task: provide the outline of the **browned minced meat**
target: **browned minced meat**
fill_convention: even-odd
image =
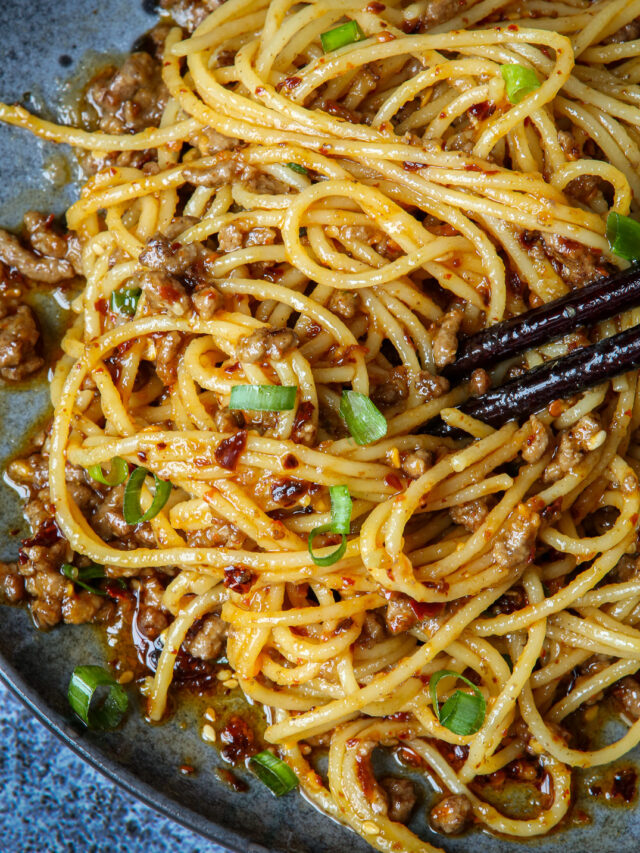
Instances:
[[[551,438],[550,432],[544,423],[533,414],[529,419],[531,431],[522,450],[522,456],[523,460],[529,463],[534,463],[540,460],[546,452],[549,446]]]
[[[179,317],[183,317],[191,310],[191,300],[180,281],[175,277],[163,271],[157,270],[151,271],[145,270],[132,280],[142,288],[146,298],[148,313],[163,313],[172,314]]]
[[[177,378],[177,372],[179,360],[183,342],[183,335],[178,332],[170,332],[166,333],[155,335],[156,349],[156,373],[165,386],[169,386],[173,385]]]
[[[370,648],[387,638],[388,635],[383,614],[377,611],[370,611],[366,613],[361,632],[357,641],[357,645],[366,648]]]
[[[106,133],[120,134],[129,132],[134,133],[159,124],[168,96],[168,92],[162,80],[160,63],[146,52],[137,52],[128,56],[120,68],[109,67],[96,77],[87,91],[87,98],[97,111],[99,119],[99,128]]]
[[[192,303],[195,310],[201,319],[206,320],[210,320],[214,315],[216,311],[220,309],[223,303],[222,295],[213,285],[209,285],[196,290],[192,296]]]
[[[150,576],[141,583],[139,595],[139,603],[136,622],[137,628],[144,636],[151,640],[155,640],[168,626],[171,620],[170,614],[162,608],[162,599],[164,592],[164,587],[158,577]]]
[[[515,567],[532,560],[537,533],[541,522],[540,516],[522,503],[512,515],[493,548],[493,558],[498,565],[506,568]]]
[[[477,530],[485,521],[489,513],[488,502],[486,496],[455,506],[450,507],[449,514],[454,523],[464,526],[468,531],[473,532]]]
[[[585,452],[589,452],[592,448],[592,442],[595,436],[601,432],[602,428],[600,423],[596,416],[592,415],[584,415],[571,429],[571,436],[576,442],[579,448]]]
[[[565,194],[585,204],[588,204],[593,201],[605,185],[603,181],[597,177],[592,175],[582,175],[574,179],[565,187]]]
[[[571,472],[582,460],[585,453],[592,449],[592,441],[601,430],[601,426],[594,416],[588,415],[580,419],[577,424],[568,431],[562,431],[557,449],[551,461],[545,470],[543,477],[546,482],[555,482]]]
[[[208,527],[197,530],[187,531],[186,535],[187,543],[190,547],[202,548],[215,547],[241,548],[245,541],[245,536],[235,525],[229,522],[224,522],[220,519],[218,522]]]
[[[243,425],[241,413],[235,411],[231,411],[227,408],[221,408],[216,411],[213,417],[215,429],[223,433],[232,433],[236,431],[238,427]]]
[[[23,276],[34,281],[50,284],[56,284],[67,279],[71,278],[75,275],[75,271],[70,261],[56,257],[39,255],[25,247],[21,244],[17,237],[0,228],[0,260],[9,266],[18,270]]]
[[[93,529],[107,542],[116,542],[117,547],[127,549],[143,546],[155,547],[155,539],[151,528],[148,523],[132,526],[125,521],[123,513],[123,499],[125,487],[123,483],[122,485],[103,489],[103,495],[101,499],[96,500],[97,505],[90,517],[90,522]]]
[[[17,563],[4,563],[0,562],[0,600],[4,599],[8,603],[14,604],[22,600],[25,594],[25,590],[24,579],[20,573],[19,568]]]
[[[483,368],[478,368],[472,372],[469,382],[469,389],[471,396],[479,396],[487,392],[491,386],[491,381],[488,373]]]
[[[390,599],[385,612],[385,620],[388,631],[394,635],[402,633],[416,625],[418,621],[418,617],[409,597],[403,594],[398,594]]]
[[[209,155],[217,153],[221,151],[229,151],[237,148],[240,144],[240,140],[230,137],[224,136],[212,128],[206,126],[201,128],[187,140],[194,146],[198,148],[203,155]]]
[[[32,248],[40,255],[48,258],[69,261],[76,273],[82,274],[81,253],[81,247],[79,239],[75,233],[71,232],[61,233],[55,228],[53,215],[45,215],[39,212],[31,210],[25,213],[23,220],[24,234]],[[67,272],[67,267],[62,265],[60,272]]]
[[[419,397],[424,402],[439,398],[448,392],[450,388],[450,383],[445,377],[432,374],[428,371],[420,371],[414,380],[414,384]]]
[[[221,151],[213,164],[208,165],[192,163],[183,170],[183,176],[186,182],[199,186],[214,188],[231,183],[233,179],[240,178],[250,187],[261,182],[261,173],[244,161],[241,156],[233,156],[227,151]],[[260,228],[252,230],[264,232],[272,232],[271,228]],[[260,244],[268,244],[273,241],[264,236]],[[240,227],[242,234],[252,229]],[[220,230],[233,227],[230,225]],[[264,180],[268,184],[266,176]]]
[[[403,29],[407,32],[411,33],[416,32],[422,33],[426,32],[437,25],[450,19],[458,13],[464,5],[460,0],[431,0],[423,11],[418,19],[413,19],[405,22]]]
[[[297,346],[298,340],[296,333],[289,328],[273,329],[262,327],[247,336],[241,337],[237,343],[235,352],[237,361],[251,363],[261,362],[270,359],[277,361],[281,360],[286,354]]]
[[[572,289],[577,289],[597,279],[610,273],[612,267],[601,259],[600,255],[580,243],[568,239],[556,234],[545,234],[541,234],[541,244],[554,269]]]
[[[407,368],[404,366],[399,366],[391,369],[387,375],[386,379],[373,390],[371,394],[371,399],[377,406],[384,407],[392,406],[406,399],[409,392],[409,381]]]
[[[360,305],[360,295],[355,291],[349,291],[337,290],[332,293],[327,307],[335,314],[344,319],[352,319],[355,315]]]
[[[222,0],[160,0],[160,7],[168,12],[174,21],[189,32],[191,32],[213,11],[219,6]]]
[[[185,243],[173,242],[161,233],[148,240],[145,248],[139,256],[139,262],[148,268],[157,271],[169,273],[174,275],[182,273],[199,258],[199,243]]]
[[[402,460],[401,465],[401,469],[405,474],[413,479],[417,479],[423,475],[431,466],[433,461],[433,456],[429,451],[420,448],[407,454]]]
[[[217,237],[219,250],[226,253],[242,248],[244,236],[243,232],[236,223],[231,223],[222,227],[218,233]]]
[[[60,566],[72,556],[67,542],[60,538],[53,539],[56,534],[53,520],[49,518],[43,522],[35,532],[34,537],[23,544],[18,568],[20,573],[25,579],[25,590],[29,597],[32,616],[37,626],[41,628],[49,628],[61,621],[76,624],[91,621],[102,621],[112,614],[113,607],[112,602],[92,593],[84,591],[76,592],[71,582],[60,573]]]
[[[454,835],[462,833],[469,823],[472,817],[472,810],[470,802],[463,794],[453,794],[445,797],[431,809],[430,820],[434,829],[448,835]]]
[[[451,363],[455,360],[458,344],[457,336],[462,322],[463,317],[462,310],[455,308],[446,313],[440,320],[433,339],[432,348],[435,365],[439,369]]]
[[[622,706],[624,711],[631,717],[635,719],[640,718],[640,683],[635,677],[625,677],[615,685],[614,694]]]
[[[417,801],[417,796],[414,784],[409,779],[390,776],[381,779],[379,783],[381,787],[386,794],[388,802],[388,808],[387,815],[390,820],[406,824],[409,820],[412,811]]]
[[[603,44],[622,43],[637,40],[640,36],[640,18],[636,18],[631,21],[616,31],[610,36],[606,38],[602,41]]]
[[[234,251],[244,247],[268,245],[273,245],[277,238],[277,233],[273,228],[265,227],[248,228],[241,223],[237,222],[233,222],[222,227],[218,233],[218,246],[221,251],[226,253]]]
[[[12,381],[19,381],[39,370],[45,361],[37,354],[36,349],[40,336],[33,313],[27,305],[19,305],[13,313],[9,313],[0,319],[0,377],[5,380]],[[0,303],[0,313],[4,306]]]
[[[577,445],[577,443],[569,432],[565,432],[561,434],[559,445],[553,458],[547,467],[544,472],[543,478],[545,482],[555,482],[571,472],[579,463],[582,459],[584,455]]]
[[[227,634],[227,623],[222,620],[218,614],[210,614],[204,620],[201,627],[193,637],[184,641],[183,645],[186,651],[194,657],[204,660],[212,660],[218,658],[224,646]]]

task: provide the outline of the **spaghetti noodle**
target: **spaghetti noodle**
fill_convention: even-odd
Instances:
[[[450,388],[437,371],[454,359],[458,330],[469,333],[552,299],[626,262],[613,255],[605,235],[607,214],[637,214],[640,195],[640,41],[623,38],[640,13],[637,0],[500,2],[356,4],[339,0],[227,0],[188,36],[174,26],[165,41],[162,74],[169,96],[158,127],[122,136],[54,126],[17,107],[0,106],[0,118],[49,139],[100,152],[147,152],[145,164],[108,165],[88,180],[66,219],[81,241],[85,286],[52,383],[54,415],[48,443],[50,490],[58,527],[75,553],[104,566],[111,577],[134,577],[153,567],[170,573],[162,604],[172,615],[149,694],[149,717],[162,719],[179,649],[195,623],[215,611],[229,627],[226,656],[245,695],[270,709],[266,738],[292,766],[308,798],[382,850],[434,851],[396,818],[372,771],[374,749],[397,747],[437,780],[452,804],[492,831],[519,838],[545,834],[560,822],[569,809],[572,767],[595,767],[621,757],[640,742],[640,719],[615,743],[590,750],[575,749],[561,723],[640,669],[640,576],[635,561],[640,496],[640,398],[636,372],[556,404],[520,426],[512,421],[495,430],[455,408],[479,389],[585,343],[584,333],[570,335]],[[105,470],[118,457],[174,485],[168,500],[149,520],[154,546],[124,548],[101,537],[71,495],[65,464]],[[533,818],[509,817],[480,796],[480,781],[520,762],[547,791]],[[446,725],[428,685],[444,669],[438,700],[471,693],[454,674],[471,679],[487,708],[477,731],[461,734]],[[377,440],[357,443],[344,426],[344,391],[370,398],[387,423]],[[293,407],[230,410],[230,396],[238,386],[294,388]],[[328,776],[323,780],[308,762],[308,743],[330,736]],[[437,414],[468,437],[457,441],[422,434],[419,429]],[[635,309],[592,330],[594,341],[637,323]],[[334,486],[348,489],[351,527],[337,529]],[[140,518],[155,502],[152,481],[140,474],[136,498]],[[507,68],[524,69],[529,85],[510,100]],[[205,533],[226,524],[240,534],[234,541],[212,543]],[[443,831],[459,831],[439,810],[431,819]]]

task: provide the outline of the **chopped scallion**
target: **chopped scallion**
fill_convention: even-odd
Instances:
[[[480,729],[484,721],[486,713],[486,703],[483,695],[476,685],[464,676],[452,670],[440,670],[431,676],[429,685],[434,713],[443,726],[458,735],[472,735]],[[450,676],[460,680],[473,689],[473,695],[458,689],[449,697],[441,707],[439,705],[437,691],[437,685],[442,678]]]
[[[347,534],[349,534],[352,509],[352,501],[347,487],[342,485],[330,486],[331,512],[331,522],[317,527],[310,532],[308,539],[308,551],[315,564],[324,567],[332,565],[343,557],[347,547]],[[316,556],[313,551],[313,541],[316,536],[325,533],[341,534],[342,539],[341,543],[336,550],[324,557]]]
[[[326,54],[348,45],[367,38],[356,21],[351,20],[347,22],[321,34],[321,40],[323,49]]]
[[[519,64],[506,64],[501,66],[501,74],[505,83],[507,96],[510,102],[514,104],[518,103],[526,96],[536,89],[540,87],[541,83],[535,71]]]
[[[285,165],[295,172],[307,176],[309,171],[303,166],[294,162],[290,162]]]
[[[249,762],[251,768],[258,778],[278,797],[290,792],[298,786],[298,780],[293,770],[282,760],[269,751],[265,750],[252,757]]]
[[[97,564],[91,564],[85,568],[81,568],[69,563],[64,563],[61,567],[61,571],[70,581],[91,593],[104,596],[105,592],[92,586],[87,583],[88,580],[105,579],[104,567]]]
[[[172,483],[162,480],[155,474],[142,467],[137,467],[132,473],[125,488],[123,499],[123,515],[127,524],[134,525],[148,521],[156,516],[166,504],[172,489]],[[153,476],[155,483],[155,493],[151,504],[144,513],[141,507],[141,492],[144,481],[149,474]]]
[[[350,390],[344,390],[342,396],[340,407],[340,414],[344,419],[351,435],[358,445],[365,445],[376,441],[385,436],[387,431],[387,422],[385,417],[368,397],[358,392]]]
[[[259,385],[238,385],[232,387],[230,396],[229,409],[233,410],[278,411],[290,410],[294,408],[297,390],[297,386]]]
[[[128,463],[123,458],[116,456],[111,461],[111,467],[109,475],[105,474],[100,464],[90,466],[87,470],[91,477],[102,484],[110,486],[116,486],[122,484],[127,478],[129,470]]]
[[[606,235],[613,252],[620,257],[633,262],[640,260],[640,223],[630,217],[613,212],[608,215],[606,230]]]
[[[130,288],[123,287],[117,290],[112,291],[110,299],[110,307],[112,311],[130,316],[134,316],[136,312],[138,302],[142,292],[141,288],[136,287]]]
[[[68,687],[68,700],[71,707],[85,725],[91,728],[106,729],[113,729],[119,724],[128,706],[128,698],[126,692],[103,667],[92,665],[75,667]],[[92,702],[96,689],[101,686],[108,687],[108,692],[102,703]]]

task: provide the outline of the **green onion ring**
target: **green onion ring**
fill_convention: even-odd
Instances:
[[[116,456],[111,461],[111,468],[109,476],[105,474],[100,464],[93,465],[88,467],[87,471],[94,480],[108,486],[116,486],[122,484],[127,478],[129,470],[128,463],[122,457]]]
[[[73,672],[68,689],[68,700],[72,709],[87,727],[97,729],[113,729],[119,724],[128,706],[128,697],[122,686],[116,682],[112,675],[102,667],[94,665],[77,666]],[[104,702],[92,708],[92,700],[96,690],[101,685],[109,686],[109,691]]]
[[[123,500],[123,515],[127,524],[133,525],[143,523],[152,519],[159,513],[166,503],[172,490],[172,484],[168,481],[161,480],[156,474],[143,467],[137,467],[133,471],[125,488]],[[144,513],[141,507],[141,491],[145,480],[148,475],[153,475],[155,486],[155,493],[151,505]]]

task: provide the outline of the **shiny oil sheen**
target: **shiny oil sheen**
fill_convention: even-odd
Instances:
[[[105,662],[105,644],[90,626],[57,628],[47,633],[35,632],[25,609],[0,607],[0,674],[36,715],[81,756],[149,804],[205,836],[241,853],[365,853],[371,849],[362,839],[323,816],[294,793],[277,801],[250,773],[240,773],[249,786],[249,793],[237,794],[221,782],[215,768],[222,765],[216,749],[201,740],[202,708],[196,703],[183,703],[166,724],[148,726],[130,689],[133,708],[120,731],[103,734],[84,731],[70,718],[65,695],[70,673],[77,664]],[[0,7],[0,98],[9,101],[19,100],[47,117],[68,115],[75,85],[64,85],[68,79],[99,66],[100,57],[129,52],[135,37],[151,27],[154,20],[140,0],[55,0],[2,0]],[[640,809],[603,807],[586,793],[582,795],[567,829],[522,845],[475,831],[451,840],[431,832],[425,823],[426,807],[433,793],[427,784],[411,826],[434,846],[461,853],[512,853],[524,849],[541,853],[637,853],[640,845]],[[61,214],[78,193],[72,179],[78,170],[65,151],[40,143],[21,130],[0,126],[0,223],[15,228],[28,207]],[[44,376],[39,381],[0,391],[0,459],[18,452],[34,423],[47,414],[48,384]],[[20,527],[18,502],[6,487],[0,489],[0,557],[16,555],[20,534],[9,535]],[[53,340],[64,322],[64,313],[53,307],[45,313],[41,294],[32,295],[49,340]],[[186,777],[179,772],[182,765],[192,765],[196,772]],[[587,792],[587,786],[579,783],[577,790]]]

